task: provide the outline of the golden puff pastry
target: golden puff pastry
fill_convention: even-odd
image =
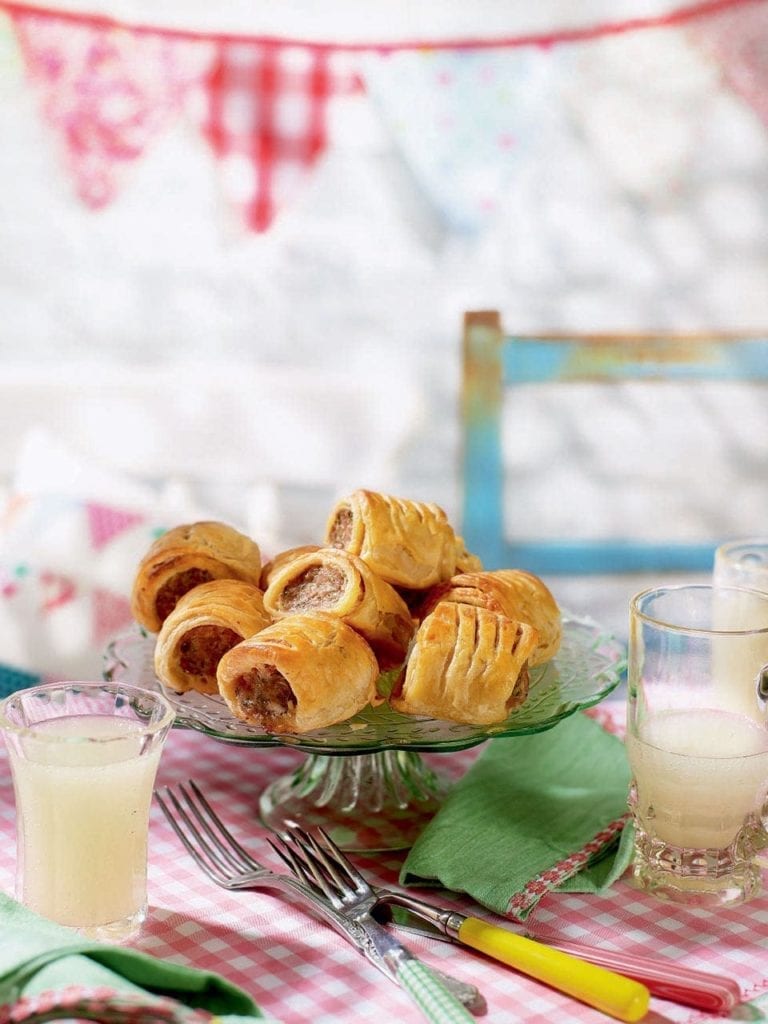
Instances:
[[[216,671],[221,657],[236,644],[264,629],[272,620],[264,608],[263,593],[259,588],[239,580],[215,580],[200,585],[184,594],[162,624],[155,646],[154,663],[156,676],[170,688],[178,692],[193,690],[208,694],[218,694]]]
[[[419,617],[426,616],[441,603],[449,602],[482,607],[533,626],[538,634],[538,645],[528,660],[531,667],[541,664],[551,659],[558,651],[561,643],[562,627],[560,610],[552,594],[540,578],[524,570],[500,570],[457,574],[445,583],[439,584],[430,590],[418,612]]]
[[[260,581],[261,559],[259,547],[254,541],[227,524],[211,521],[203,521],[172,528],[157,539],[140,562],[133,586],[131,598],[132,613],[137,622],[150,632],[157,633],[181,596],[196,586],[215,579],[238,579],[258,586]]]
[[[343,621],[326,613],[295,614],[280,620],[234,647],[221,658],[218,669],[219,690],[234,716],[271,733],[302,733],[326,727],[350,718],[376,699],[375,684],[379,670],[375,656],[366,641]]]
[[[362,559],[344,550],[329,547],[317,549],[293,559],[272,575],[271,582],[265,593],[265,608],[275,618],[307,611],[323,611],[340,618],[364,637],[374,651],[381,669],[388,669],[403,662],[416,625],[404,601],[391,585],[377,576]]]
[[[483,565],[481,559],[476,555],[467,551],[466,545],[462,537],[456,535],[456,564],[455,573],[476,572],[483,571]]]
[[[397,587],[423,589],[448,578],[455,573],[457,550],[456,537],[443,510],[439,506],[398,498],[360,489],[340,501],[333,509],[326,528],[326,544],[349,551],[363,559],[378,576]]]
[[[319,545],[303,545],[288,549],[278,553],[262,567],[260,582],[261,589],[266,591],[272,579],[277,572],[294,559],[302,555],[314,552],[319,549]]]
[[[404,672],[390,698],[390,705],[394,710],[411,715],[420,715],[468,724],[485,725],[505,721],[511,710],[524,702],[528,692],[527,660],[537,643],[537,633],[533,627],[477,606],[445,603],[439,605],[420,625]]]

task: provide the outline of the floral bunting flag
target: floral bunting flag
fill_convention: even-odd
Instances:
[[[719,14],[693,23],[689,31],[692,38],[715,60],[728,87],[748,102],[764,123],[768,125],[768,3],[763,2],[736,9],[730,9]]]
[[[261,233],[270,227],[276,214],[321,155],[327,144],[327,107],[332,97],[357,91],[361,84],[346,55],[322,48],[289,44],[224,42],[219,45],[217,58],[207,82],[207,106],[202,130],[217,157],[222,161],[225,192],[243,211],[248,227]]]
[[[562,71],[563,60],[554,61],[545,48],[529,47],[522,49],[476,50],[422,50],[367,58],[363,66],[367,92],[383,118],[415,179],[451,229],[474,234],[487,223],[527,147],[549,129],[556,111],[555,76]]]
[[[78,196],[90,207],[100,209],[114,198],[119,188],[123,169],[142,155],[150,143],[180,112],[189,89],[199,81],[210,65],[212,47],[207,43],[174,38],[162,35],[136,33],[124,28],[58,18],[45,14],[13,11],[12,18],[28,74],[41,95],[44,117],[63,143],[65,159],[75,179]]]

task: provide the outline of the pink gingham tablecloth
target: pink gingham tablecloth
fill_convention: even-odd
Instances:
[[[197,870],[156,807],[152,811],[149,879],[150,917],[135,946],[155,956],[218,972],[250,993],[269,1019],[289,1024],[363,1024],[395,1019],[401,1024],[424,1024],[409,998],[358,955],[342,938],[285,898],[263,891],[229,893],[215,887]],[[604,896],[551,894],[544,898],[527,923],[532,933],[557,935],[617,949],[678,959],[693,967],[730,974],[740,982],[745,999],[768,991],[768,895],[718,915],[668,906],[643,895],[622,882]],[[193,777],[203,782],[213,801],[254,854],[270,866],[281,869],[258,817],[258,796],[267,784],[294,767],[303,756],[286,748],[258,748],[227,745],[191,731],[175,730],[168,739],[157,781],[163,786]],[[568,1021],[601,1024],[610,1018],[480,955],[448,943],[400,932],[400,936],[425,962],[478,986],[488,1002],[488,1024],[539,1024]],[[13,791],[3,749],[0,753],[0,886],[11,894],[15,867]],[[355,855],[355,861],[373,881],[395,884],[404,853]],[[649,1024],[723,1020],[654,998]],[[459,777],[482,748],[452,754],[426,755],[427,762],[448,777]],[[440,902],[493,920],[494,916],[460,896]],[[734,1019],[764,1019],[757,1005],[734,1012]],[[422,894],[435,899],[437,894],[423,889]]]

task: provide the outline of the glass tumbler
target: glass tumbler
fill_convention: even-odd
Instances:
[[[17,828],[16,896],[33,911],[92,938],[121,941],[138,931],[147,913],[147,859],[149,814],[155,777],[164,742],[175,716],[171,705],[161,694],[126,685],[101,682],[63,682],[32,687],[13,694],[0,703],[0,725],[8,751],[15,792]]]
[[[730,541],[719,546],[716,550],[714,559],[713,580],[716,585],[740,586],[768,592],[768,537],[757,537]]]
[[[768,735],[766,702],[768,673],[768,594],[748,589],[695,584],[655,588],[636,595],[631,601],[628,670],[627,750],[632,774],[629,802],[635,825],[634,884],[667,900],[705,907],[738,904],[759,894],[762,877],[756,854],[768,844],[761,816],[768,789]]]

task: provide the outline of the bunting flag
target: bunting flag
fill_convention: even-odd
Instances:
[[[498,209],[500,198],[522,156],[534,140],[541,145],[557,119],[557,105],[552,102],[558,78],[564,71],[564,61],[554,61],[546,50],[537,47],[513,50],[437,51],[407,52],[367,58],[364,67],[366,87],[409,169],[450,229],[463,233],[476,233]]]
[[[202,130],[217,157],[222,161],[225,191],[243,210],[247,226],[259,233],[272,225],[277,209],[287,201],[300,181],[315,164],[327,145],[327,109],[330,98],[359,90],[362,83],[349,65],[349,56],[324,49],[277,43],[247,44],[226,41],[219,46],[216,61],[207,82],[207,108]]]
[[[91,543],[94,550],[100,550],[110,543],[113,539],[125,531],[142,524],[146,521],[146,516],[141,513],[129,511],[91,502],[86,502],[85,506]]]
[[[126,597],[101,588],[95,588],[91,595],[91,620],[93,633],[90,641],[94,649],[103,650],[108,641],[124,632],[135,623],[132,612],[130,602]]]
[[[28,74],[41,96],[43,116],[62,142],[66,161],[75,180],[78,196],[90,207],[99,209],[116,197],[124,168],[143,154],[150,142],[162,132],[181,110],[189,89],[200,80],[210,65],[212,50],[207,44],[160,35],[138,34],[126,29],[64,19],[42,14],[13,10],[11,15]]]
[[[117,22],[99,15],[37,7],[15,0],[0,0],[13,22],[26,68],[41,97],[44,116],[59,138],[81,199],[92,208],[101,208],[117,196],[126,168],[181,114],[191,114],[189,98],[202,92],[198,125],[220,164],[224,193],[237,206],[251,231],[265,232],[321,156],[328,143],[328,112],[334,97],[366,90],[415,180],[451,230],[476,233],[491,218],[528,146],[547,146],[547,131],[558,130],[558,82],[565,69],[588,58],[583,49],[618,36],[677,27],[718,64],[724,81],[768,123],[768,0],[701,0],[652,16],[493,38],[315,43],[295,40],[198,32]]]
[[[768,125],[768,3],[763,2],[749,5],[742,9],[729,9],[712,17],[692,23],[689,31],[692,38],[716,61],[725,82],[733,91],[747,101],[766,125]]]

